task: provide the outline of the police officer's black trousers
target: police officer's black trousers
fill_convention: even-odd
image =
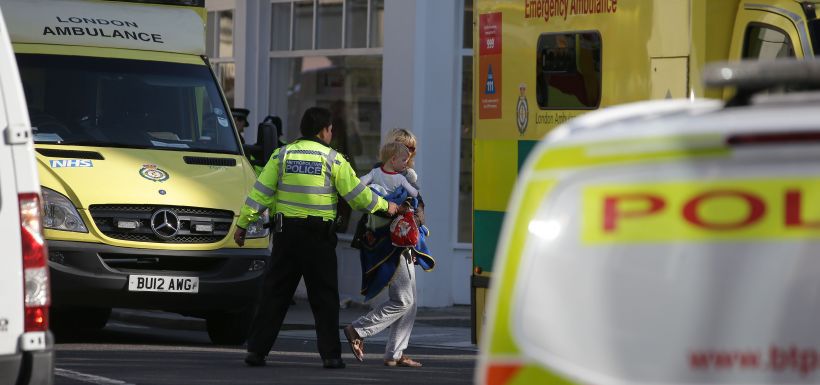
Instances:
[[[304,277],[306,288],[316,327],[318,349],[322,359],[341,358],[341,348],[339,336],[339,302],[337,268],[337,261],[335,251],[337,240],[335,233],[329,230],[329,222],[297,220],[284,222],[283,232],[275,234],[270,268],[267,273],[264,281],[258,310],[252,325],[248,342],[248,351],[263,355],[267,355],[275,342],[300,279]]]

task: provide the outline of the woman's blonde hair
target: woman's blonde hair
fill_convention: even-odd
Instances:
[[[408,167],[413,168],[414,166],[414,160],[416,153],[415,149],[417,144],[416,137],[409,130],[402,128],[394,128],[387,134],[385,143],[395,142],[399,143],[403,145],[408,149],[409,153],[408,163]]]
[[[401,143],[393,141],[386,143],[381,147],[380,152],[380,159],[383,164],[387,164],[390,159],[397,155],[410,153],[409,149]]]

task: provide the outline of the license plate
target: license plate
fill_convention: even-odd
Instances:
[[[129,291],[167,292],[176,293],[198,293],[198,288],[199,284],[198,277],[155,276],[149,275],[129,275]]]

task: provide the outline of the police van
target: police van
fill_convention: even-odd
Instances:
[[[495,261],[496,280],[491,284],[487,327],[483,336],[475,382],[482,384],[693,384],[698,383],[791,384],[820,382],[820,146],[820,128],[815,117],[820,109],[820,92],[798,92],[792,89],[820,85],[820,62],[776,61],[712,67],[704,77],[714,86],[737,88],[730,101],[684,99],[640,102],[591,112],[558,127],[533,150],[515,187]],[[769,93],[777,88],[792,90],[786,93]]]
[[[41,199],[30,126],[23,92],[14,56],[4,20],[0,14],[0,125],[2,132],[0,139],[0,229],[3,251],[0,255],[0,383],[17,385],[50,384],[54,382],[54,354],[53,337],[49,330],[50,289],[46,247],[42,232]]]
[[[209,335],[215,343],[241,343],[245,339],[259,285],[269,254],[269,234],[264,217],[249,227],[246,246],[240,249],[233,241],[232,233],[240,208],[256,178],[253,169],[246,159],[225,98],[205,55],[205,12],[203,0],[137,2],[32,0],[3,3],[28,105],[44,203],[44,224],[53,289],[54,330],[104,327],[113,307],[156,309],[205,318]]]

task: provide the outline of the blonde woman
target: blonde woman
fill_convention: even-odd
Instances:
[[[414,265],[418,264],[426,271],[432,270],[435,262],[429,254],[423,239],[428,233],[426,227],[421,226],[422,222],[417,216],[421,240],[415,247],[396,247],[391,244],[389,234],[389,225],[373,229],[365,225],[366,220],[360,221],[354,240],[353,246],[359,248],[362,261],[362,293],[368,301],[387,288],[388,299],[344,328],[344,333],[356,358],[362,362],[364,355],[364,339],[374,335],[390,327],[389,335],[384,355],[384,365],[392,367],[422,367],[421,363],[410,358],[404,352],[408,345],[417,310],[415,270]],[[412,190],[418,190],[418,176],[412,168],[416,149],[416,137],[406,129],[394,129],[387,135],[383,149],[392,149],[401,156],[386,158],[382,150],[382,163],[367,175],[383,173],[386,165],[413,186],[407,190],[411,199],[416,215],[420,213],[423,219],[423,206],[420,195],[412,194]],[[395,167],[389,164],[394,161],[400,161],[404,167]],[[362,180],[368,180],[366,175]]]

